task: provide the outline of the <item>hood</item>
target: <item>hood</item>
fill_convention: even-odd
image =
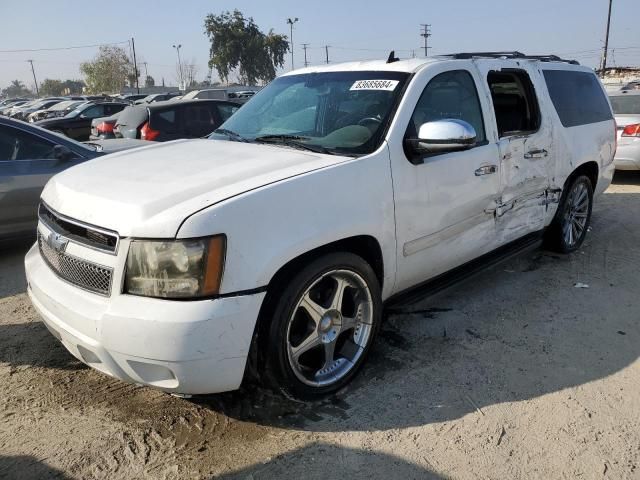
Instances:
[[[346,157],[319,154],[277,146],[214,140],[195,139],[167,142],[100,157],[70,168],[55,176],[47,184],[42,195],[43,200],[55,210],[69,217],[118,232],[122,236],[166,238],[175,237],[180,226],[187,217],[204,208],[245,192],[285,179],[339,163],[351,159]]]

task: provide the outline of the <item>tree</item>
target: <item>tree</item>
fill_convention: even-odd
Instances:
[[[276,70],[284,65],[284,57],[289,48],[289,43],[286,35],[275,34],[272,30],[265,34],[260,30],[251,17],[246,19],[238,9],[232,12],[224,12],[219,15],[209,14],[205,19],[205,33],[211,41],[209,68],[215,68],[221,79],[228,82],[231,73],[237,71],[239,78],[243,83],[254,84],[259,80],[267,82],[275,78]]]
[[[197,82],[195,78],[199,71],[195,58],[194,57],[190,63],[184,63],[183,62],[181,66],[176,63],[176,71],[177,77],[179,82],[184,81],[186,88],[192,88],[197,86]]]
[[[13,80],[9,86],[2,90],[2,95],[10,98],[13,97],[29,96],[34,94],[19,80]]]
[[[84,82],[77,80],[67,80],[63,81],[50,79],[45,79],[40,85],[40,92],[41,96],[60,96],[65,95],[80,94],[83,92]]]
[[[147,75],[145,79],[145,87],[154,87],[155,85],[155,81],[153,77],[149,75]]]
[[[101,46],[97,55],[92,61],[81,63],[80,70],[85,77],[87,88],[90,93],[119,92],[131,75],[135,85],[135,76],[132,65],[123,49],[115,46]]]

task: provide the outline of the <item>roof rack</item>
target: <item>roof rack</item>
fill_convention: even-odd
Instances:
[[[564,59],[556,55],[526,55],[518,51],[506,51],[504,52],[468,52],[443,55],[441,56],[450,57],[456,59],[470,59],[479,57],[490,58],[505,58],[514,59],[537,60],[545,62],[563,62],[578,65],[580,64],[575,60]]]

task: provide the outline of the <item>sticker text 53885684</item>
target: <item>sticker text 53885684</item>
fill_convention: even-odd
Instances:
[[[399,83],[398,80],[358,80],[351,86],[350,90],[380,90],[393,91]]]

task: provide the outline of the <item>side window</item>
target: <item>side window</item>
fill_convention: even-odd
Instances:
[[[207,105],[188,105],[184,107],[184,120],[185,128],[189,130],[207,130],[207,127],[211,132],[214,128],[215,120],[212,113]]]
[[[104,116],[104,109],[103,105],[96,105],[92,107],[85,110],[81,115],[85,118],[97,118],[103,116]]]
[[[612,113],[603,91],[595,74],[586,72],[554,70],[545,70],[543,73],[552,102],[564,127],[570,127],[605,121],[612,119]]]
[[[177,114],[176,109],[170,109],[156,112],[152,112],[150,120],[150,126],[154,129],[166,132],[175,132],[177,129]]]
[[[232,115],[239,109],[239,106],[226,104],[218,104],[217,107],[222,122],[226,121]]]
[[[533,85],[527,73],[521,70],[503,70],[489,72],[487,79],[492,98],[499,136],[502,137],[511,136],[515,134],[530,133],[538,130],[541,122],[538,104]]]
[[[9,127],[0,126],[0,161],[25,160],[46,159],[50,159],[54,158],[53,143],[20,130]]]
[[[456,70],[439,74],[432,79],[425,88],[419,100],[412,116],[406,137],[416,137],[420,126],[427,122],[448,119],[456,119],[468,122],[475,130],[478,143],[484,142],[486,137],[481,107],[475,83],[470,73],[464,70]]]
[[[117,104],[113,104],[111,105],[104,105],[104,116],[110,116],[116,113],[121,111],[126,106],[124,105]]]

